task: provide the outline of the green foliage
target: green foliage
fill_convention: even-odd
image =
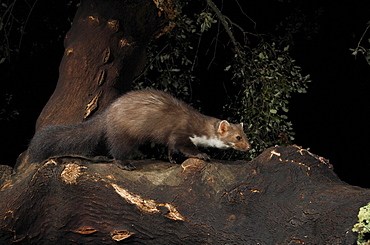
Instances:
[[[360,245],[370,245],[370,203],[365,206],[360,208],[358,215],[358,223],[355,224],[352,230],[353,232],[357,232],[358,233],[358,237],[357,244]]]
[[[274,32],[274,36],[271,37],[273,41],[277,43],[279,46],[294,45],[296,36],[299,35],[306,40],[312,40],[318,33],[320,29],[319,20],[323,15],[323,8],[318,8],[312,12],[308,13],[304,13],[300,8],[296,7],[291,11],[289,15],[279,22],[276,26]]]
[[[186,14],[182,14],[181,10],[182,6],[178,5],[179,10],[175,20],[176,26],[161,39],[153,41],[147,50],[148,62],[147,66],[143,74],[134,81],[133,84],[134,89],[150,88],[154,88],[169,92],[184,99],[188,97],[191,84],[196,82],[197,78],[193,75],[195,58],[194,41],[199,34],[197,32],[197,28],[193,19],[189,18]],[[166,39],[165,43],[162,39]]]
[[[288,51],[289,47],[286,47],[282,50],[278,49],[274,44],[270,45],[262,40],[259,45],[245,53],[246,47],[239,52],[245,54],[241,57],[235,54],[235,61],[233,65],[226,67],[227,71],[231,72],[233,82],[240,92],[235,96],[235,102],[231,103],[227,106],[228,111],[232,112],[232,116],[240,118],[240,121],[244,122],[253,148],[250,152],[250,157],[254,157],[268,147],[273,145],[290,144],[294,139],[294,134],[292,124],[288,119],[286,114],[289,110],[289,101],[292,93],[306,93],[309,76],[302,76],[300,67],[295,65],[294,61],[290,56]]]
[[[202,33],[206,31],[211,28],[212,24],[217,23],[217,20],[214,19],[211,13],[207,12],[201,12],[199,16],[197,22],[198,25],[200,25]]]

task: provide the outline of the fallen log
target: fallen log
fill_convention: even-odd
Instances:
[[[32,164],[18,173],[5,166],[0,167],[0,244],[115,244],[119,242],[127,244],[354,244],[357,237],[351,230],[357,219],[358,209],[370,201],[370,190],[346,184],[337,177],[327,160],[297,146],[269,148],[251,162],[241,161],[232,162],[216,160],[209,162],[196,159],[188,159],[180,165],[151,160],[135,161],[136,171],[123,171],[114,164],[92,163],[86,160],[72,157],[49,159],[41,164]]]

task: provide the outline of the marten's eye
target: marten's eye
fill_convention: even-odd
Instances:
[[[236,139],[239,141],[242,139],[241,136],[236,136]]]

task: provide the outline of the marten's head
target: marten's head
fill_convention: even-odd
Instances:
[[[237,124],[232,124],[225,120],[223,120],[219,123],[217,132],[219,140],[221,140],[228,147],[232,148],[236,150],[244,151],[252,149],[251,148],[251,146],[247,139],[246,135],[243,128],[243,123]]]

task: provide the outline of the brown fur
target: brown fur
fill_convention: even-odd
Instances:
[[[124,169],[132,170],[134,166],[123,162],[129,153],[143,143],[150,141],[166,145],[169,151],[169,160],[173,162],[172,155],[177,152],[181,152],[187,157],[194,157],[206,160],[209,159],[208,155],[199,151],[195,145],[222,148],[233,148],[237,150],[249,150],[250,146],[243,131],[242,124],[230,124],[225,121],[203,115],[185,103],[163,92],[155,90],[141,90],[128,93],[119,98],[108,107],[101,115],[82,123],[65,126],[50,126],[37,133],[31,141],[28,151],[30,162],[38,162],[50,157],[59,155],[74,154],[93,156],[99,154],[111,155],[118,164],[123,165]]]

